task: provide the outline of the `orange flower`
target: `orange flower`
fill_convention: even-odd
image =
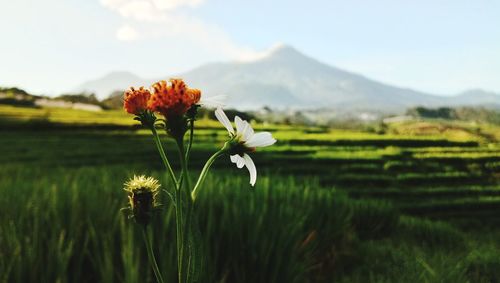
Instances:
[[[149,98],[150,100],[151,95],[150,91],[141,86],[139,89],[135,89],[132,87],[124,93],[124,108],[128,113],[137,115],[143,112],[148,109],[147,106]]]
[[[199,102],[201,97],[201,91],[197,89],[191,89],[186,86],[182,79],[171,79],[168,83],[163,80],[154,84],[153,87],[154,91],[148,103],[149,109],[160,113],[167,117],[172,117],[184,115],[191,107]]]

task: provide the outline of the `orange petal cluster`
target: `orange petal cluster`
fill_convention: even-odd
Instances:
[[[171,117],[184,115],[193,105],[199,103],[201,96],[201,91],[197,89],[191,89],[186,86],[182,79],[171,79],[168,83],[165,81],[159,81],[152,86],[152,92],[148,89],[141,87],[138,89],[131,88],[124,93],[124,108],[128,113],[137,115],[147,110],[162,113],[166,118]]]
[[[197,89],[189,89],[181,79],[171,79],[168,84],[166,81],[162,81],[155,83],[152,87],[154,91],[148,102],[148,107],[151,111],[162,113],[168,120],[168,117],[179,116],[185,114],[191,107],[199,102],[201,97],[201,91]]]
[[[151,96],[150,90],[144,88],[143,86],[138,89],[134,89],[132,86],[129,90],[125,91],[124,96],[124,108],[128,113],[137,115],[143,112],[148,109],[148,102]]]

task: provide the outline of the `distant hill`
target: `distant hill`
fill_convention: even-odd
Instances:
[[[147,80],[140,77],[130,72],[119,71],[110,73],[100,78],[93,80],[88,81],[83,83],[71,91],[73,93],[95,93],[101,100],[107,97],[115,91],[123,91],[126,86],[143,85],[150,85],[153,80]]]
[[[0,87],[0,104],[28,107],[46,107],[67,108],[91,111],[100,111],[104,108],[113,108],[100,102],[94,94],[76,93],[78,94],[64,94],[57,97],[52,97],[33,95],[20,88],[12,87],[8,88]]]
[[[492,92],[485,91],[480,89],[472,89],[461,93],[455,96],[450,99],[450,104],[448,105],[454,106],[471,105],[494,106],[500,106],[499,98],[500,96],[499,94]]]
[[[16,87],[0,87],[0,104],[3,104],[32,107],[35,106],[35,101],[43,97],[30,94],[24,90]]]
[[[305,55],[290,46],[282,46],[273,50],[258,60],[246,62],[211,63],[182,74],[164,76],[165,78],[174,77],[183,77],[190,86],[202,89],[205,96],[227,95],[227,105],[240,109],[254,109],[266,106],[274,108],[311,109],[319,108],[333,109],[337,111],[360,111],[403,112],[406,108],[420,105],[426,107],[449,106],[480,106],[500,107],[500,95],[480,90],[471,90],[452,97],[445,97],[426,93],[410,89],[397,87],[375,81],[358,74],[348,72],[332,66],[327,65]],[[82,84],[76,91],[88,91],[97,93],[100,98],[105,97],[113,91],[122,89],[127,86],[149,85],[158,79],[144,79],[127,72],[115,72],[98,79]]]

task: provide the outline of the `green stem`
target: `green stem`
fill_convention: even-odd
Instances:
[[[152,266],[156,279],[158,283],[164,283],[163,279],[158,267],[155,257],[152,247],[151,243],[147,234],[147,230],[146,226],[143,226],[142,233],[143,231],[144,240],[147,248],[147,252],[149,260]]]
[[[181,247],[181,269],[180,274],[183,282],[187,278],[187,274],[188,270],[185,268],[188,268],[189,256],[189,246],[188,241],[190,224],[191,220],[192,210],[192,201],[190,197],[190,193],[191,187],[189,173],[187,166],[186,153],[184,147],[184,143],[183,138],[176,139],[178,147],[180,163],[181,163],[182,173],[183,178],[179,187],[179,197],[183,198],[182,197],[182,192],[184,189],[185,195],[183,201],[185,201],[186,207],[185,205],[186,213],[184,220],[184,226],[182,231],[181,240],[182,240]]]
[[[190,133],[189,138],[189,139],[185,155],[186,162],[189,162],[189,159],[192,146],[194,133],[194,119],[191,119],[189,122]]]
[[[155,143],[160,154],[162,160],[173,182],[177,189],[178,185],[177,178],[176,179],[175,174],[167,158],[164,150],[159,136],[154,126],[151,129],[154,139]]]
[[[188,191],[191,189],[190,183],[189,172],[188,172],[186,156],[187,154],[184,150],[184,143],[182,138],[178,140],[177,139],[177,143],[179,151],[179,157],[181,165],[182,172],[182,176],[184,176],[186,186]],[[182,189],[181,185],[180,187],[179,185],[179,189]]]
[[[189,122],[190,132],[189,139],[186,151],[184,155],[185,155],[186,165],[189,160],[191,148],[192,146],[194,130],[194,120],[190,120]],[[179,179],[179,187],[182,187],[184,177],[185,177],[184,171],[182,171],[180,176]]]
[[[207,175],[210,168],[217,158],[227,152],[228,148],[227,143],[224,147],[217,152],[212,155],[207,161],[203,168],[197,181],[191,193],[191,197],[193,201],[194,202],[196,198],[198,189],[201,186],[205,179]]]
[[[176,202],[175,206],[176,212],[176,235],[177,253],[178,275],[178,282],[181,283],[182,281],[182,249],[183,251],[182,244],[183,235],[182,226],[182,206],[181,193],[179,189],[175,189],[176,198]]]
[[[175,188],[175,201],[176,223],[176,236],[177,240],[176,243],[177,247],[177,251],[178,273],[179,283],[181,283],[182,259],[182,237],[183,239],[182,222],[183,217],[182,208],[182,204],[180,192],[180,181],[178,181],[172,168],[166,156],[160,139],[156,130],[153,126],[151,129],[154,139],[162,160],[174,184]]]

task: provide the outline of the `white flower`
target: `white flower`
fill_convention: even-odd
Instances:
[[[236,127],[236,133],[228,118],[222,109],[219,106],[215,112],[217,119],[226,127],[233,142],[232,148],[230,150],[230,159],[239,168],[246,166],[250,174],[250,184],[254,187],[257,177],[257,173],[255,165],[252,159],[247,153],[254,152],[256,147],[265,147],[274,144],[276,141],[269,132],[254,133],[253,129],[249,123],[236,116],[234,120]]]

